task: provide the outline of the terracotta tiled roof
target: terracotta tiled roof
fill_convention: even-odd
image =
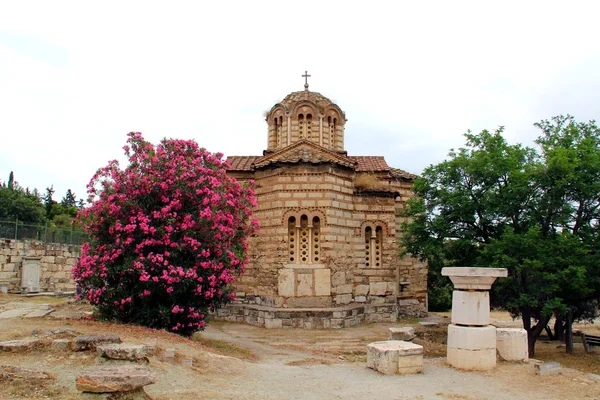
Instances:
[[[227,161],[230,165],[229,170],[234,171],[251,171],[255,162],[262,158],[262,156],[228,156]]]
[[[310,101],[320,106],[325,106],[333,103],[331,100],[317,92],[308,91],[304,91],[292,92],[283,99],[281,103],[288,107],[289,107],[297,102],[304,100]]]
[[[308,140],[304,139],[262,158],[254,163],[258,167],[262,167],[270,164],[279,163],[294,163],[304,162],[318,164],[331,162],[353,168],[356,166],[356,161],[338,153],[326,149]]]
[[[412,174],[403,170],[396,168],[391,168],[390,172],[392,176],[396,178],[400,178],[412,180],[420,178],[418,175]]]
[[[357,162],[356,171],[359,172],[367,172],[386,171],[390,171],[391,169],[386,162],[383,156],[349,156],[348,158],[356,162]]]

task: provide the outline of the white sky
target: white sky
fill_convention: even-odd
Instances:
[[[58,201],[70,187],[81,198],[94,171],[116,157],[121,160],[127,132],[137,130],[154,143],[165,137],[193,139],[211,151],[234,155],[260,155],[267,144],[267,127],[262,113],[291,92],[303,89],[303,72],[308,69],[310,89],[329,97],[346,112],[346,149],[350,155],[384,155],[389,165],[419,174],[425,166],[442,161],[450,148],[464,144],[462,133],[505,126],[508,141],[530,143],[538,134],[532,123],[568,112],[580,120],[599,119],[600,77],[600,2],[552,1],[441,1],[219,1],[101,1],[5,1],[0,4],[0,179],[6,181],[12,169],[19,184],[42,190],[53,183]]]

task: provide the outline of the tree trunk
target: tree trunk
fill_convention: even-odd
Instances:
[[[531,326],[531,315],[529,309],[522,309],[523,325],[524,329],[527,331],[528,343],[529,357],[535,356],[535,346],[537,339],[541,333],[547,325],[551,317],[542,317],[538,320],[534,326]]]
[[[554,331],[555,339],[558,340],[563,341],[564,339],[564,325],[562,316],[557,315],[556,318],[554,325]]]
[[[550,341],[557,339],[548,325],[545,327],[545,330],[548,336]]]
[[[572,310],[573,309],[569,308],[567,316],[566,325],[565,339],[566,349],[567,353],[572,354],[574,351],[573,341],[572,322]]]

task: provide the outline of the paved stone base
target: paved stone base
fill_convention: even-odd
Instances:
[[[366,322],[397,322],[397,306],[393,304],[363,305],[351,305],[342,307],[324,308],[280,308],[246,304],[229,304],[217,312],[213,317],[217,320],[245,323],[270,329],[275,328],[292,328],[313,329],[344,328],[354,326]]]
[[[419,345],[404,341],[396,340],[376,342],[367,345],[367,367],[386,375],[423,373],[423,347]]]
[[[495,368],[496,364],[496,328],[492,326],[478,327],[468,327],[451,324],[448,327],[447,363],[456,368],[467,370],[489,370]]]

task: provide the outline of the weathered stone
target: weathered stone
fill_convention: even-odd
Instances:
[[[54,351],[65,351],[70,349],[71,344],[71,340],[67,339],[56,339],[52,341],[50,348]]]
[[[90,335],[84,335],[78,336],[73,339],[72,346],[72,350],[74,351],[95,350],[98,345],[108,344],[113,343],[121,343],[121,339],[118,335],[110,334],[92,334]]]
[[[139,360],[144,359],[147,354],[147,347],[144,345],[133,344],[123,343],[110,343],[112,344],[101,345],[97,346],[97,350],[100,356],[105,358],[112,359],[135,361]]]
[[[409,342],[394,340],[387,341],[375,342],[367,345],[367,367],[373,369],[386,375],[419,373],[423,373],[423,347],[419,345]]]
[[[356,296],[366,296],[368,293],[369,295],[369,285],[357,285],[354,290],[355,297]]]
[[[53,379],[55,378],[54,374],[42,371],[14,366],[2,365],[0,368],[0,378],[25,379],[41,379],[39,380]]]
[[[322,269],[313,269],[314,281],[314,292],[315,296],[329,296],[331,293],[331,270],[327,268]]]
[[[484,326],[489,324],[490,320],[490,310],[489,291],[469,291],[453,290],[451,322],[454,324],[473,326]]]
[[[520,328],[496,328],[496,346],[498,354],[504,361],[528,361],[528,347],[527,330]]]
[[[49,309],[38,309],[40,310],[35,310],[23,316],[25,318],[38,318],[43,317],[55,310]]]
[[[388,287],[386,282],[371,282],[369,286],[370,287],[369,294],[372,296],[381,296],[385,295]]]
[[[560,372],[561,368],[561,367],[560,363],[556,362],[546,362],[542,364],[537,364],[534,366],[536,375],[541,375],[541,376],[554,374]]]
[[[175,359],[175,349],[171,348],[167,348],[160,353],[160,358],[165,361],[171,361]]]
[[[496,365],[496,328],[492,326],[478,327],[469,327],[450,324],[448,328],[447,358],[448,364],[456,368],[467,370],[486,370],[493,369]]]
[[[14,340],[10,341],[0,342],[0,351],[13,352],[25,352],[33,349],[37,347],[41,347],[43,344],[42,340],[38,339],[24,339],[22,340]]]
[[[410,327],[388,327],[389,337],[388,335],[389,340],[393,340],[412,341],[416,337],[415,335],[414,328]]]
[[[86,370],[76,378],[76,386],[79,391],[96,393],[119,392],[125,392],[135,390],[156,382],[156,376],[147,366],[134,365],[128,366],[96,366]]]
[[[462,290],[490,290],[493,283],[498,277],[507,277],[507,269],[503,268],[483,268],[461,267],[444,267],[441,272],[443,276],[448,276],[453,283],[455,289]]]
[[[102,393],[81,393],[78,397],[78,399],[85,400],[153,400],[142,388],[136,390],[124,392]]]

